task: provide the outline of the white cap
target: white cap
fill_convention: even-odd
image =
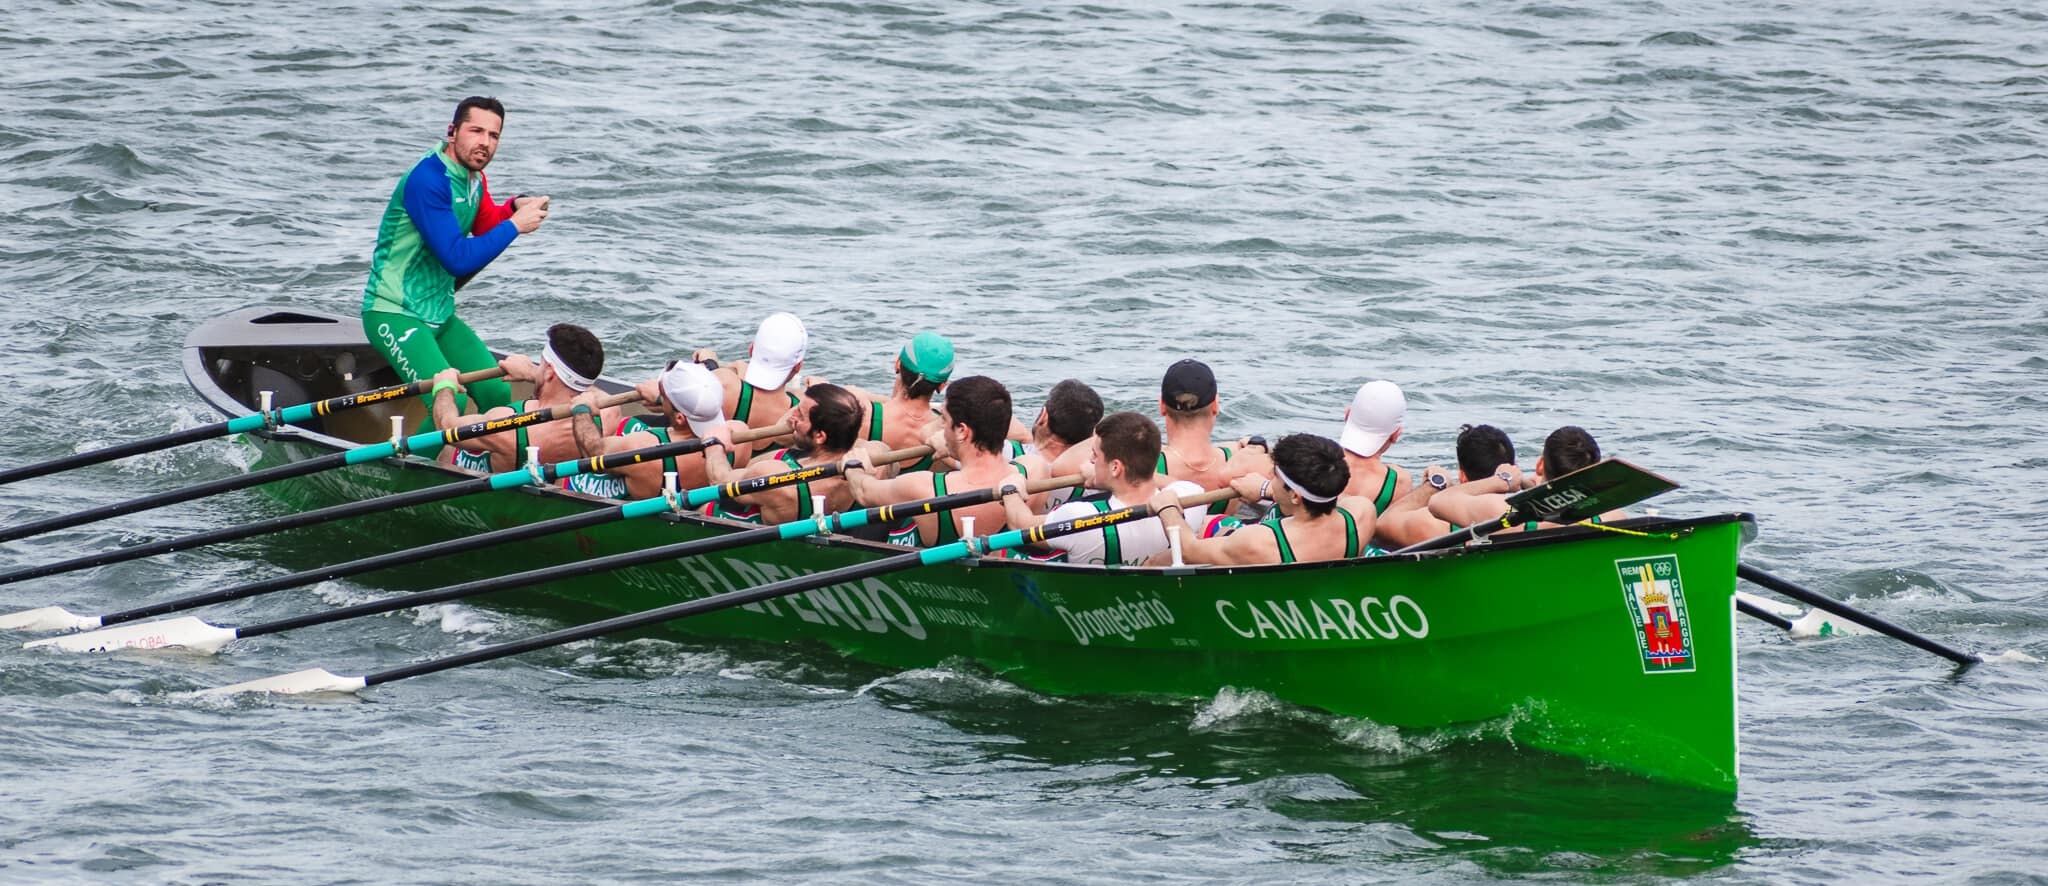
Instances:
[[[700,364],[683,361],[666,371],[660,378],[660,386],[664,397],[672,407],[685,417],[693,433],[700,437],[707,437],[727,422],[723,412],[724,388],[710,371]]]
[[[807,333],[801,321],[792,313],[778,312],[764,319],[754,338],[747,371],[744,378],[745,382],[757,388],[772,390],[784,387],[796,367],[804,360],[807,346]]]
[[[1393,434],[1402,428],[1406,410],[1406,400],[1398,386],[1386,380],[1376,380],[1360,386],[1347,412],[1345,423],[1339,442],[1345,450],[1362,457],[1378,455]]]

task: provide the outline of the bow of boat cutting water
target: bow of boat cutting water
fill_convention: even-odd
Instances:
[[[496,93],[509,105],[495,188],[554,195],[554,214],[460,293],[463,316],[494,345],[534,352],[548,323],[580,321],[606,341],[610,376],[636,379],[697,344],[736,354],[764,312],[792,309],[812,327],[811,369],[875,388],[910,328],[952,334],[962,369],[1004,379],[1032,411],[1055,380],[1086,379],[1115,407],[1150,409],[1165,364],[1195,354],[1218,369],[1225,434],[1330,433],[1360,381],[1392,378],[1411,401],[1397,463],[1447,463],[1458,424],[1489,421],[1513,435],[1527,464],[1551,427],[1585,425],[1607,450],[1685,484],[1651,505],[1666,514],[1757,513],[1745,560],[1965,650],[2048,655],[2047,530],[2042,225],[2043,16],[2019,6],[1534,5],[1497,8],[651,2],[465,8],[72,4],[28,0],[0,14],[0,278],[9,293],[0,469],[219,420],[185,386],[178,347],[197,323],[251,303],[356,310],[379,209],[461,94]],[[359,697],[197,699],[188,691],[317,664],[372,672],[563,627],[553,613],[454,602],[237,643],[222,654],[0,655],[0,878],[409,882],[797,878],[1297,879],[2021,877],[2040,870],[2047,780],[2042,666],[2012,661],[1964,670],[1880,636],[1794,640],[1758,621],[1738,626],[1742,791],[1732,802],[1517,746],[1523,718],[1408,732],[1231,689],[1208,697],[1052,698],[960,662],[902,672],[787,645],[608,638],[376,688]],[[316,527],[0,586],[0,607],[108,612],[382,551],[335,527]],[[0,486],[4,528],[244,473],[252,450],[216,440]],[[5,543],[1,571],[288,513],[276,501],[241,491]],[[353,577],[208,609],[208,619],[251,625],[473,578],[493,564],[478,554],[414,572]]]

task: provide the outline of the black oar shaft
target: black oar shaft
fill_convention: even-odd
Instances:
[[[1790,620],[1756,606],[1739,598],[1736,601],[1737,608],[1740,612],[1767,623],[1783,631],[1790,631],[1794,625]]]
[[[331,521],[445,500],[489,490],[490,478],[479,478],[379,498],[347,503],[326,508],[92,554],[41,566],[31,567],[0,574],[0,585],[137,559],[325,523]]]
[[[1738,577],[1783,595],[1831,613],[1962,665],[1974,665],[1982,660],[1977,656],[1959,651],[1939,642],[1833,599],[1804,588],[1748,564],[1738,564]]]
[[[219,422],[174,433],[129,442],[0,472],[0,485],[145,453],[224,436],[229,433],[228,422]]]
[[[913,552],[817,574],[801,576],[638,613],[634,613],[443,658],[392,668],[364,676],[365,687],[529,652],[694,615],[698,615],[834,584],[859,580],[921,565],[920,553]]]
[[[783,537],[781,526],[766,526],[673,544],[604,556],[475,581],[237,629],[237,637],[251,637],[513,589],[736,548]],[[994,490],[967,491],[889,508],[894,514],[931,513],[993,500]],[[883,508],[869,510],[869,520],[876,519]]]
[[[6,542],[119,516],[192,500],[220,493],[310,474],[345,464],[345,453],[334,453],[305,461],[295,462],[247,474],[237,475],[110,505],[77,512],[0,530],[0,542]]]
[[[619,507],[609,507],[584,513],[446,541],[299,572],[112,613],[101,617],[101,625],[111,625],[265,594],[315,583],[490,547],[603,524],[621,519],[622,513]]]

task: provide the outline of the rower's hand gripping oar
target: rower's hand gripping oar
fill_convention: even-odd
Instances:
[[[1567,524],[1589,519],[1608,511],[1623,508],[1677,488],[1677,483],[1620,459],[1610,458],[1509,496],[1506,501],[1510,507],[1500,520],[1467,527],[1445,535],[1399,549],[1396,554],[1415,553],[1455,547],[1511,527],[1534,521]]]
[[[1029,544],[1037,544],[1048,538],[1154,517],[1150,505],[1140,504],[1023,530],[1010,530],[819,573],[791,578],[579,626],[457,655],[407,665],[362,676],[339,676],[319,667],[209,690],[204,694],[223,695],[247,692],[301,693],[316,692],[353,692],[370,686],[648,626],[899,571],[958,560]],[[1204,505],[1236,496],[1235,491],[1227,488],[1180,499],[1182,506]],[[1034,492],[1057,487],[1044,484],[1079,485],[1081,477],[1067,476],[1032,482],[1026,487]],[[998,490],[975,490],[915,504],[923,505],[979,493],[985,502],[1000,494]],[[873,519],[885,507],[844,513],[833,518],[866,516]],[[800,531],[802,527],[826,520],[782,524]],[[766,527],[755,532],[774,532],[782,527]]]
[[[834,476],[842,469],[838,464],[826,464],[723,484],[701,487],[671,499],[666,496],[395,553],[115,613],[81,627],[121,626],[29,642],[25,648],[45,647],[72,652],[105,652],[130,648],[180,647],[211,653],[230,640],[465,597],[481,593],[685,555],[698,549],[713,550],[770,538],[763,531],[795,532],[788,526],[750,530],[651,550],[625,553],[343,608],[239,629],[220,627],[189,617],[137,624],[120,623],[264,593],[335,577],[437,556],[626,519],[698,507],[722,497],[734,497]],[[981,502],[978,490],[931,501],[944,502],[942,509]],[[928,446],[882,454],[885,461],[905,461],[931,454]],[[862,522],[835,522],[830,529],[818,519],[799,522],[815,533],[859,526]],[[884,521],[932,512],[898,504]],[[751,432],[762,436],[777,436],[788,431],[780,425]]]
[[[483,477],[231,527],[104,552],[0,574],[0,585],[222,542],[236,540],[343,519],[452,499],[477,493],[550,483],[563,478],[695,453],[705,447],[702,439],[692,438],[645,448],[546,465],[537,472],[526,467]],[[58,606],[49,606],[0,615],[0,630],[54,631],[87,630],[176,610],[151,607],[105,616],[81,616]],[[746,442],[758,436],[773,436],[778,427],[734,434],[736,442]]]
[[[191,429],[129,442],[0,472],[0,485],[190,443],[258,430],[269,426],[293,424],[351,409],[425,394],[431,389],[432,379],[414,382],[259,412]],[[460,375],[459,380],[465,384],[497,378],[504,374],[503,367],[492,367]]]
[[[442,431],[426,432],[408,437],[395,433],[392,440],[227,478],[0,530],[0,542],[7,542],[101,520],[346,466],[366,463],[423,449],[432,449],[456,442],[570,417],[573,407],[565,403],[545,410],[482,421]],[[599,406],[605,408],[640,401],[638,392],[627,391],[600,399]]]

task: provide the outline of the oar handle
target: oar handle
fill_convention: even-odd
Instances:
[[[494,366],[488,368],[476,370],[459,374],[457,378],[458,382],[465,385],[480,381],[492,380],[503,376],[507,373],[503,366]],[[422,392],[431,389],[432,379],[424,379],[414,384],[424,386]]]

